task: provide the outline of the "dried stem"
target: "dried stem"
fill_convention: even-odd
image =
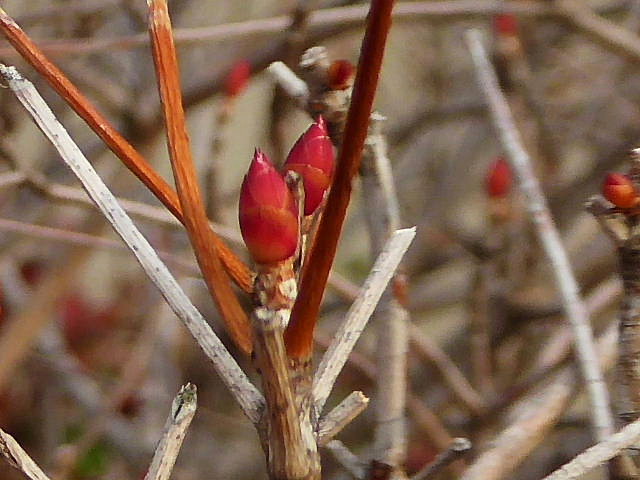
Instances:
[[[189,426],[195,414],[197,406],[197,391],[195,385],[188,383],[182,387],[173,401],[170,414],[167,419],[162,436],[155,451],[151,464],[143,480],[169,480],[173,468]]]
[[[592,11],[590,6],[574,0],[556,0],[555,3],[559,12],[564,20],[572,26],[590,37],[601,44],[608,49],[624,56],[635,63],[640,62],[640,38],[637,34],[602,17]]]
[[[467,42],[475,64],[478,81],[489,104],[492,119],[501,141],[517,176],[519,184],[527,200],[527,207],[541,243],[551,263],[562,298],[565,311],[574,333],[580,368],[587,388],[592,406],[591,411],[593,425],[596,439],[603,440],[614,432],[613,418],[609,406],[609,396],[597,361],[588,313],[580,296],[578,286],[570,266],[568,258],[540,187],[532,168],[529,156],[525,150],[512,118],[508,105],[498,86],[497,79],[482,45],[479,31],[470,31],[467,35]]]
[[[423,468],[412,477],[411,480],[426,480],[432,478],[444,468],[468,452],[472,446],[471,442],[465,438],[454,438],[452,443],[447,450],[438,455],[434,461]]]
[[[310,358],[313,348],[313,334],[330,269],[334,259],[352,189],[352,182],[358,171],[377,85],[388,32],[391,24],[391,13],[394,0],[373,0],[364,39],[362,45],[352,99],[345,129],[345,137],[349,140],[344,143],[337,160],[338,166],[326,206],[325,211],[330,213],[322,217],[307,261],[310,268],[306,269],[301,281],[300,292],[293,309],[291,320],[285,332],[285,341],[290,357],[301,359]]]
[[[434,1],[398,2],[393,12],[393,18],[398,21],[447,20],[488,18],[501,13],[512,13],[521,17],[539,18],[548,17],[563,17],[563,12],[556,6],[515,0],[507,3],[498,3],[494,0],[441,0]],[[175,42],[180,45],[196,45],[209,42],[222,41],[228,42],[250,36],[280,34],[291,24],[291,18],[288,14],[269,18],[251,20],[204,27],[175,29]],[[40,39],[39,42],[44,50],[54,55],[87,55],[95,52],[125,50],[143,47],[149,44],[149,36],[142,33],[128,36],[73,39]],[[321,9],[310,12],[308,23],[311,31],[332,27],[342,27],[359,26],[366,19],[369,9],[367,5],[353,5],[341,7]],[[605,13],[625,8],[628,2],[624,0],[605,3],[596,10]],[[12,50],[0,48],[0,57],[12,54]]]
[[[569,480],[581,478],[591,470],[601,465],[622,453],[624,449],[630,447],[640,441],[640,420],[636,420],[623,428],[605,440],[589,448],[569,462],[543,479],[544,480]]]
[[[317,434],[319,446],[324,446],[367,407],[369,403],[369,399],[360,390],[352,393],[326,415],[320,419]]]
[[[340,372],[386,287],[402,257],[409,246],[415,235],[415,228],[397,230],[389,240],[379,256],[357,299],[353,303],[348,312],[343,323],[335,334],[334,339],[324,355],[317,369],[313,386],[313,396],[317,413],[321,412],[327,399]]]
[[[10,465],[20,471],[31,480],[49,480],[49,477],[46,475],[23,449],[13,437],[0,429],[0,453]]]
[[[0,29],[14,47],[47,81],[50,85],[107,145],[113,152],[181,222],[183,221],[181,205],[176,193],[169,185],[89,101],[64,74],[61,70],[54,65],[6,12],[0,7]],[[252,272],[215,234],[209,233],[209,241],[213,243],[227,270],[239,287],[250,293],[252,285]]]
[[[578,385],[575,370],[571,365],[564,368],[549,379],[548,383],[536,389],[514,406],[505,417],[511,419],[510,423],[492,439],[486,450],[481,452],[459,480],[501,480],[508,477],[513,471],[545,438],[550,429],[559,419],[575,396]],[[617,339],[617,327],[613,324],[598,339],[597,358],[602,369],[606,369],[614,363]]]
[[[159,89],[164,111],[170,157],[185,226],[197,259],[210,292],[216,302],[230,335],[241,349],[248,354],[252,351],[251,331],[248,318],[241,306],[222,267],[215,244],[210,241],[212,234],[207,218],[200,190],[190,147],[181,95],[178,61],[173,40],[170,20],[166,0],[148,0],[149,10],[149,25]]]
[[[30,82],[23,78],[14,68],[0,65],[0,74],[33,118],[38,126],[58,151],[63,159],[79,179],[90,196],[117,232],[132,251],[149,277],[158,288],[172,309],[188,328],[205,353],[212,361],[219,374],[238,402],[248,418],[256,424],[259,420],[264,399],[243,372],[197,309],[193,305],[147,241],[140,233],[66,131],[59,123],[47,105]]]
[[[331,440],[325,447],[331,452],[334,457],[349,473],[352,477],[358,480],[364,479],[365,473],[365,468],[362,462],[339,440]]]

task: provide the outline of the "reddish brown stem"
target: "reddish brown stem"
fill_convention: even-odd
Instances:
[[[149,26],[159,90],[164,110],[170,158],[185,225],[198,262],[210,292],[216,302],[230,334],[237,344],[248,354],[252,348],[251,332],[248,318],[231,287],[229,280],[223,269],[214,244],[210,243],[211,231],[205,211],[190,147],[181,95],[181,89],[178,64],[166,0],[149,0]]]
[[[325,214],[321,220],[307,261],[311,268],[306,268],[301,283],[300,292],[294,306],[290,322],[285,332],[285,339],[288,353],[291,358],[300,360],[310,358],[313,347],[313,335],[329,273],[335,256],[338,241],[344,221],[352,190],[352,182],[358,171],[364,144],[367,134],[369,119],[375,95],[387,37],[391,22],[393,0],[373,0],[361,49],[360,59],[344,133],[344,142],[337,161],[338,168],[326,205]]]
[[[58,67],[54,65],[6,12],[0,8],[0,29],[7,39],[29,64],[39,72],[51,86],[108,146],[113,152],[182,223],[184,219],[181,206],[177,194],[171,187],[135,149],[90,102],[75,86]],[[239,287],[247,292],[252,292],[253,273],[213,231],[209,235],[209,241],[213,243],[226,269]]]

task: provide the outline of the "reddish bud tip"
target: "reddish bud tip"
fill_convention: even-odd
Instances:
[[[249,61],[244,59],[238,61],[233,65],[226,78],[225,85],[225,92],[228,97],[235,97],[242,93],[246,87],[250,78],[251,72],[251,65]]]
[[[499,35],[509,36],[513,36],[517,35],[519,30],[518,21],[517,17],[513,14],[507,13],[503,13],[495,16],[494,19],[494,31]]]
[[[353,83],[355,72],[355,68],[352,63],[347,60],[337,60],[332,62],[328,70],[328,84],[331,89],[336,90],[343,90],[349,88]]]
[[[631,179],[626,175],[618,173],[610,173],[605,178],[602,189],[602,193],[605,198],[619,208],[631,208],[637,206],[640,201],[637,191]]]
[[[284,165],[285,171],[294,171],[302,176],[305,192],[305,202],[304,215],[312,215],[320,204],[331,184],[335,162],[334,148],[329,137],[324,119],[320,116],[317,123],[312,124],[293,146]]]
[[[487,193],[491,198],[504,197],[509,193],[511,189],[513,181],[513,175],[510,167],[507,161],[502,157],[498,157],[489,167],[486,179],[486,187]]]
[[[245,243],[255,262],[266,264],[282,261],[294,255],[297,248],[299,235],[298,214],[296,203],[282,176],[263,152],[256,150],[248,172],[245,177],[241,188],[239,208],[239,221],[241,230]]]

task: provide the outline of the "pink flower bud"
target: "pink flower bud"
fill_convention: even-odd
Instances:
[[[346,89],[352,85],[355,75],[355,68],[352,63],[347,60],[337,60],[332,62],[328,70],[328,85],[333,90],[342,90]]]
[[[513,181],[513,175],[510,167],[507,161],[502,157],[498,157],[490,166],[487,173],[486,182],[486,188],[488,196],[494,198],[507,196],[510,191]]]
[[[318,121],[310,126],[307,130],[297,141],[291,150],[284,165],[284,169],[294,171],[301,175],[304,184],[305,194],[305,203],[304,214],[309,215],[313,214],[322,201],[326,192],[330,188],[335,162],[334,148],[328,135],[326,124],[323,118],[319,117]]]
[[[605,198],[619,208],[631,208],[636,206],[640,203],[640,199],[632,180],[626,175],[618,173],[610,173],[605,178],[602,189],[602,193]]]
[[[225,80],[225,92],[228,97],[235,97],[242,93],[246,87],[250,78],[251,72],[251,65],[249,61],[245,59],[243,59],[236,62],[232,67]]]
[[[295,254],[297,248],[299,236],[298,211],[294,197],[288,188],[283,177],[276,169],[267,156],[261,150],[256,150],[248,172],[245,177],[240,191],[239,214],[239,221],[241,230],[245,243],[255,262],[265,264],[274,263],[285,260]]]

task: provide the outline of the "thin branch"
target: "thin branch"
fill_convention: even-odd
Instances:
[[[306,106],[309,95],[309,89],[306,83],[301,79],[284,63],[280,61],[272,63],[267,69],[267,71],[283,90],[293,99],[297,102],[302,109],[306,109]]]
[[[172,35],[172,29],[166,0],[148,0],[149,10],[149,25],[159,90],[163,106],[170,157],[185,227],[212,298],[214,298],[231,337],[246,355],[252,351],[251,329],[249,320],[229,282],[221,264],[216,245],[210,241],[213,234],[208,222],[191,151],[182,101],[178,62]]]
[[[285,339],[289,355],[293,358],[302,359],[310,358],[313,348],[313,334],[330,269],[334,259],[351,194],[353,180],[357,174],[366,137],[387,37],[391,24],[391,13],[394,0],[372,0],[367,27],[362,44],[351,104],[349,109],[344,136],[348,141],[343,144],[337,159],[338,168],[326,204],[325,212],[319,224],[300,285],[300,293],[295,303],[290,321],[285,333]]]
[[[362,462],[339,440],[332,440],[325,446],[332,454],[337,461],[347,470],[352,477],[358,480],[364,479],[365,475],[366,469]]]
[[[23,449],[13,437],[0,429],[0,453],[10,465],[20,471],[31,480],[50,480],[47,476]]]
[[[624,56],[635,63],[640,62],[640,36],[631,31],[604,18],[595,13],[588,4],[574,0],[556,0],[555,3],[559,13],[565,21],[578,30],[584,33],[608,49],[620,54]]]
[[[554,6],[526,1],[512,1],[504,3],[493,0],[444,0],[436,1],[399,2],[393,12],[393,18],[398,21],[449,20],[486,18],[502,13],[512,13],[521,17],[555,17],[562,16],[562,12]],[[183,28],[175,30],[175,41],[179,46],[200,44],[219,41],[229,42],[249,36],[280,34],[290,26],[291,18],[287,15],[195,28]],[[143,47],[149,44],[148,35],[141,33],[128,36],[73,39],[58,39],[42,38],[37,41],[47,53],[58,55],[84,55],[102,51],[111,52]],[[311,30],[317,30],[329,27],[342,27],[359,26],[366,18],[369,8],[365,5],[350,6],[322,9],[310,12],[308,25]],[[628,2],[624,0],[618,0],[598,7],[599,12],[606,13],[624,8]],[[0,56],[13,55],[13,50],[0,48]]]
[[[134,148],[70,81],[59,68],[54,65],[6,12],[0,7],[0,29],[9,41],[25,60],[43,76],[49,84],[105,143],[127,168],[135,174],[166,207],[182,222],[182,210],[177,194],[169,185]],[[251,292],[253,275],[247,266],[211,231],[208,240],[213,244],[227,270],[239,287],[247,292]]]
[[[547,434],[560,418],[575,397],[579,384],[574,366],[569,365],[548,379],[548,382],[535,389],[502,417],[511,419],[509,424],[494,437],[485,450],[481,452],[460,478],[460,480],[501,480],[507,478],[520,463],[525,460],[536,447],[547,438]],[[597,358],[602,369],[609,369],[615,363],[617,339],[617,325],[612,325],[598,337]]]
[[[590,396],[592,420],[596,439],[600,442],[614,432],[614,421],[609,405],[609,396],[597,361],[592,332],[589,322],[589,315],[579,293],[579,289],[564,248],[543,194],[532,168],[529,156],[524,148],[507,103],[499,88],[497,79],[482,45],[480,33],[476,31],[469,31],[466,38],[476,69],[478,81],[489,104],[492,120],[518,178],[519,184],[527,200],[526,204],[540,241],[551,263],[563,301],[563,306],[574,332],[580,368]]]
[[[57,120],[47,105],[31,83],[19,74],[15,68],[0,65],[0,74],[33,118],[37,125],[59,152],[63,159],[80,180],[88,193],[117,232],[132,251],[149,277],[158,288],[172,309],[190,331],[205,353],[212,361],[218,373],[232,393],[249,419],[256,423],[259,419],[264,400],[253,384],[249,380],[197,309],[193,305],[146,239],[140,233],[66,131]]]
[[[369,403],[369,398],[359,391],[353,392],[325,416],[320,419],[317,435],[318,439],[317,442],[319,446],[324,446],[366,408]]]
[[[363,330],[402,257],[408,248],[415,235],[415,228],[397,230],[388,241],[375,263],[358,297],[353,303],[348,312],[343,323],[335,334],[333,341],[325,353],[317,369],[313,386],[313,396],[317,412],[321,412],[337,378],[354,346]]]
[[[0,218],[0,231],[10,232],[43,239],[74,245],[109,249],[123,251],[128,251],[127,247],[119,241],[85,233],[37,225],[8,219]],[[200,272],[195,264],[176,255],[165,251],[157,250],[158,256],[162,259],[178,268],[183,272],[193,276],[199,276]]]
[[[434,461],[423,468],[412,477],[411,480],[426,480],[432,478],[444,468],[468,452],[472,446],[471,442],[465,438],[458,437],[453,439],[452,443],[447,450],[438,455]]]
[[[143,480],[169,480],[173,468],[189,426],[195,414],[197,406],[197,391],[195,385],[188,383],[182,387],[173,401],[170,414],[167,419],[162,436],[155,451],[151,464]]]
[[[589,448],[569,462],[543,479],[544,480],[570,480],[580,478],[591,470],[601,465],[617,456],[625,449],[637,443],[640,439],[640,420],[636,420],[623,428],[605,440]]]

